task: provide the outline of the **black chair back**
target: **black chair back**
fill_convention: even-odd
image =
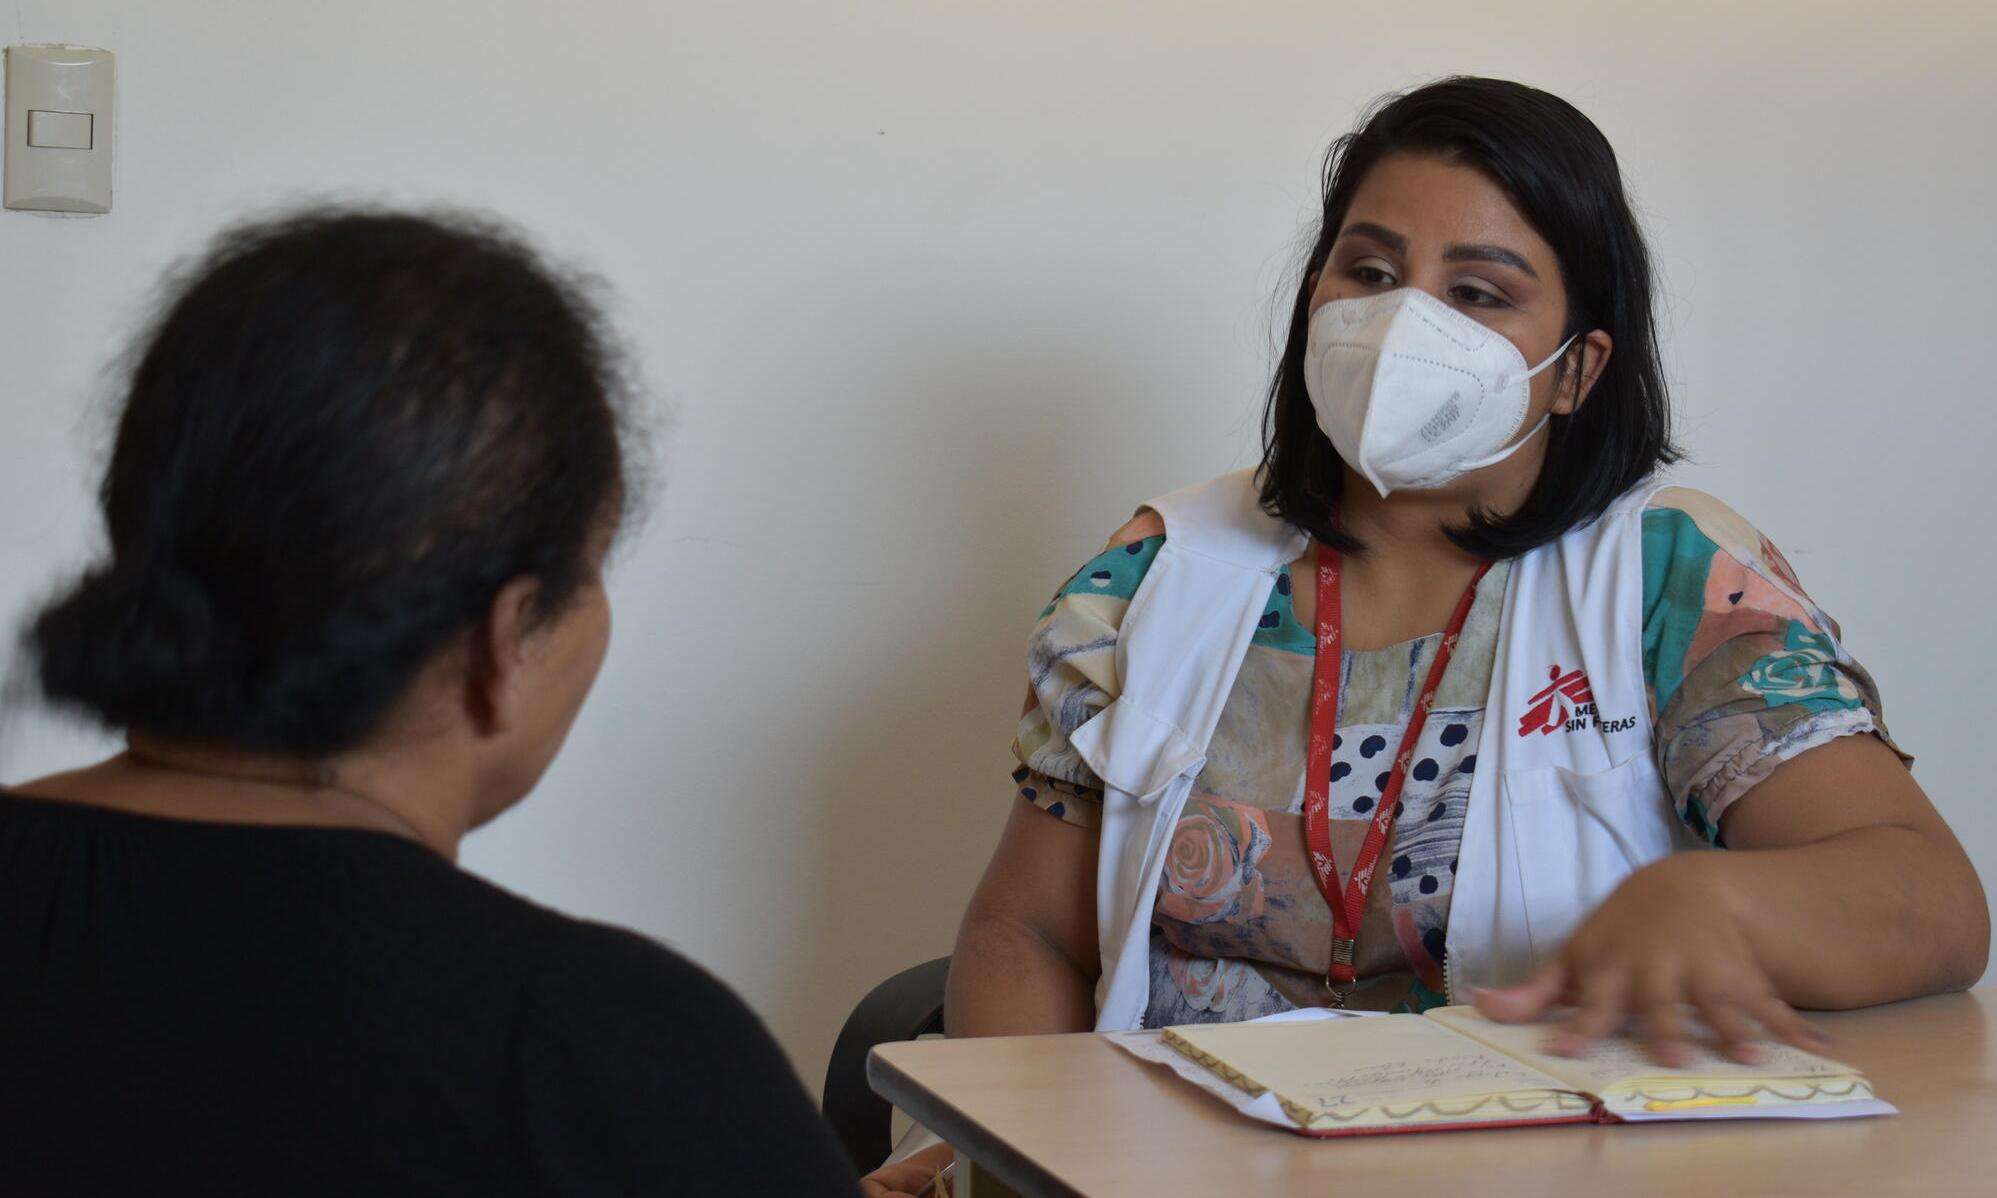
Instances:
[[[891,1104],[873,1092],[866,1079],[866,1060],[874,1045],[912,1039],[943,1031],[944,989],[951,957],[944,956],[904,970],[877,985],[853,1010],[838,1037],[827,1069],[822,1100],[822,1111],[859,1171],[864,1174],[881,1165],[893,1145],[890,1138]]]

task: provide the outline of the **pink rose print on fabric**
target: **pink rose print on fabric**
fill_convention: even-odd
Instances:
[[[1174,949],[1168,949],[1166,962],[1169,973],[1189,1006],[1200,1011],[1226,1012],[1230,1000],[1251,975],[1251,967],[1236,958],[1207,958],[1191,956]]]
[[[1211,799],[1198,799],[1190,803],[1175,829],[1163,873],[1156,909],[1159,916],[1187,924],[1202,924],[1258,917],[1264,912],[1265,896],[1258,864],[1273,844],[1262,809]]]

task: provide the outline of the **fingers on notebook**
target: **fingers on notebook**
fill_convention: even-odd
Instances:
[[[1646,987],[1644,1008],[1637,1020],[1647,1055],[1657,1063],[1670,1067],[1679,1067],[1690,1062],[1693,1031],[1688,1014],[1673,993],[1660,993],[1656,988]]]
[[[1762,1042],[1774,1039],[1811,1052],[1827,1046],[1827,1038],[1782,1000],[1764,978],[1748,980],[1707,979],[1691,985],[1687,997],[1703,1023],[1719,1041],[1724,1052],[1741,1063],[1756,1064],[1767,1056]]]
[[[1556,1055],[1577,1056],[1584,1054],[1594,1041],[1617,1032],[1625,1020],[1631,979],[1625,971],[1615,968],[1598,969],[1582,976],[1575,985],[1576,1009],[1557,1027],[1548,1049]]]
[[[1771,1037],[1807,1051],[1819,1051],[1829,1046],[1829,1036],[1809,1023],[1792,1008],[1771,991],[1756,998],[1750,1009]]]
[[[1728,1056],[1744,1064],[1759,1064],[1766,1054],[1759,1042],[1762,1037],[1761,1028],[1733,995],[1710,988],[1695,991],[1693,1000],[1699,1017],[1719,1038]]]
[[[1471,987],[1470,996],[1476,1009],[1487,1018],[1504,1023],[1529,1022],[1538,1019],[1561,999],[1566,986],[1566,969],[1561,962],[1555,961],[1535,971],[1526,981],[1514,986],[1502,988]]]
[[[1546,1051],[1571,1058],[1585,1055],[1596,1041],[1630,1029],[1656,1063],[1675,1067],[1688,1063],[1694,1044],[1715,1042],[1722,1053],[1743,1064],[1757,1064],[1766,1058],[1765,1041],[1776,1040],[1813,1052],[1828,1047],[1828,1038],[1782,1001],[1764,979],[1686,978],[1660,962],[1647,969],[1608,964],[1581,974],[1562,960],[1544,966],[1519,985],[1498,989],[1471,988],[1470,998],[1480,1013],[1496,1022],[1521,1023],[1538,1020],[1563,1002],[1574,1005],[1551,1029]]]
[[[1557,1055],[1581,1056],[1597,1039],[1617,1033],[1627,1020],[1650,1059],[1669,1068],[1689,1065],[1694,1046],[1705,1043],[1742,1064],[1757,1064],[1766,1059],[1765,1041],[1780,1041],[1808,1051],[1821,1051],[1829,1040],[1771,991],[1738,990],[1711,984],[1686,986],[1664,975],[1650,975],[1634,987],[1619,991],[1610,983],[1600,983],[1590,996],[1584,995],[1582,1005],[1557,1028],[1548,1049]]]

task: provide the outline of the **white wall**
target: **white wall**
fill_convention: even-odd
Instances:
[[[1620,151],[1665,274],[1669,354],[1701,485],[1728,498],[1774,537],[1883,683],[1893,724],[1932,793],[1997,884],[1997,817],[1987,788],[1993,484],[1986,460],[1997,434],[1987,357],[1997,309],[1991,9],[1988,5],[1436,3],[1407,18],[1384,6],[1278,3],[738,4],[515,0],[20,0],[0,7],[0,39],[103,44],[121,55],[116,211],[98,219],[0,213],[0,610],[9,620],[88,552],[108,357],[145,309],[151,279],[225,220],[293,198],[344,195],[490,206],[608,278],[645,373],[676,414],[663,503],[613,578],[619,625],[611,661],[565,755],[533,801],[469,843],[468,865],[541,901],[645,929],[704,961],[749,996],[815,1083],[842,1015],[874,979],[942,951],[1010,801],[1007,745],[1022,693],[1022,639],[1044,598],[1143,497],[1250,460],[1274,308],[1326,142],[1375,94],[1453,70],[1518,77],[1564,94],[1594,116]],[[103,740],[32,716],[15,722],[0,774],[15,781],[101,751]]]

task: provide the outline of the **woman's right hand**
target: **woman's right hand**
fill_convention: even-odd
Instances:
[[[899,1161],[882,1166],[860,1180],[861,1192],[864,1198],[911,1198],[922,1193],[938,1173],[955,1158],[953,1150],[948,1144],[934,1144]]]

